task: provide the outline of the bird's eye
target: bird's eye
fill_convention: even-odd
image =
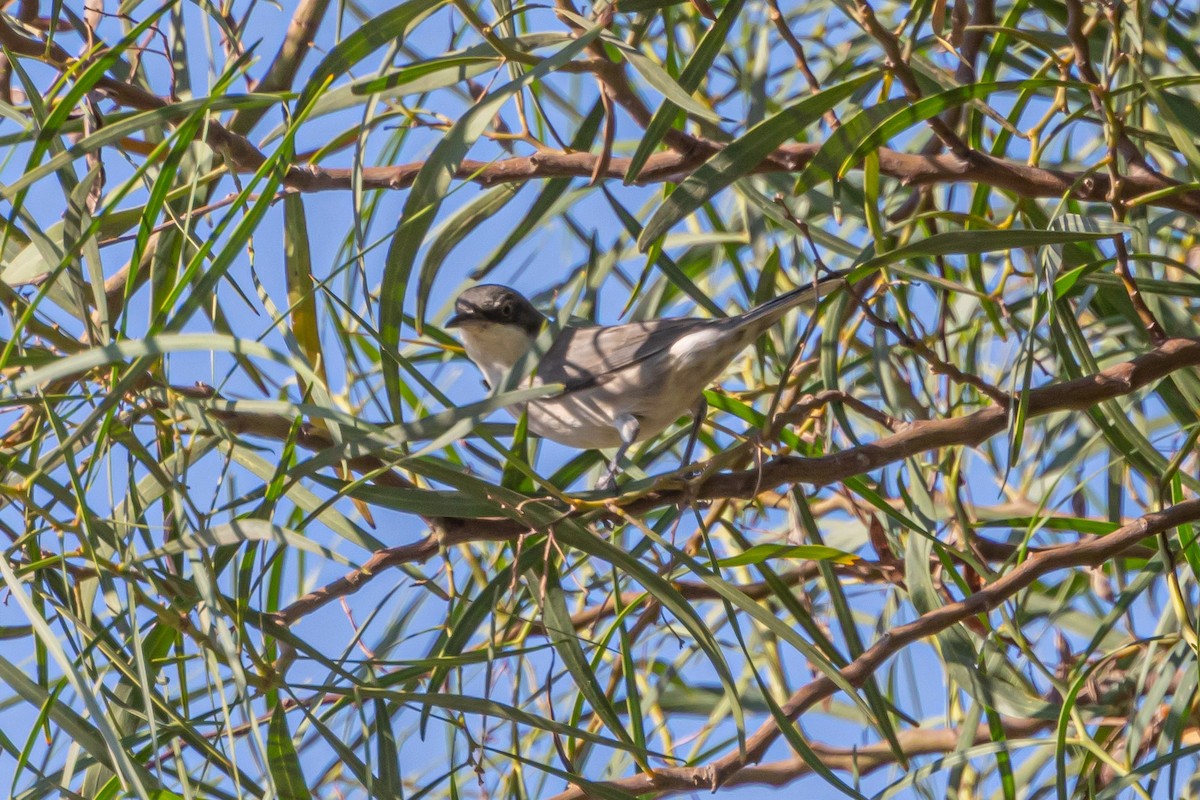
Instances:
[[[502,315],[506,318],[511,318],[514,312],[514,305],[512,301],[505,301],[501,307],[501,311]]]

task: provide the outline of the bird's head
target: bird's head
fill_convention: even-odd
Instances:
[[[457,299],[453,316],[445,323],[445,328],[459,328],[468,357],[479,366],[491,385],[497,385],[497,379],[520,360],[536,340],[546,318],[521,294],[504,285],[477,285],[462,292]]]
[[[448,328],[461,328],[465,331],[495,326],[511,326],[521,329],[531,338],[536,338],[545,319],[524,296],[512,289],[499,285],[485,284],[470,288],[461,293],[455,302],[455,313],[444,325]]]

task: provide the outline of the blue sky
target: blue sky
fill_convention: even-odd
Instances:
[[[373,366],[362,375],[344,359],[347,348],[330,323],[337,316],[348,331],[356,326],[347,313],[351,309],[365,324],[347,337],[361,357],[377,340],[380,303],[401,302],[408,313],[415,309],[415,278],[405,298],[381,298],[376,296],[386,267],[385,260],[395,221],[400,218],[406,192],[381,193],[374,219],[359,245],[354,243],[355,197],[351,192],[323,192],[303,196],[315,278],[328,281],[318,301],[332,394],[342,403],[347,394],[363,418],[378,423],[390,422],[378,372]],[[380,659],[380,673],[426,655],[448,611],[435,590],[448,588],[476,593],[476,577],[504,567],[511,552],[490,544],[436,558],[416,568],[412,576],[395,570],[369,583],[364,590],[345,599],[347,605],[331,604],[296,624],[294,634],[319,645],[326,658],[346,658],[347,666],[362,656],[352,623],[365,627],[361,642]],[[487,280],[517,285],[548,308],[554,306],[553,291],[576,272],[591,267],[594,275],[610,269],[598,293],[594,319],[609,323],[617,321],[628,300],[629,288],[648,266],[645,256],[636,252],[609,200],[595,189],[574,204],[569,214],[539,228],[502,260]],[[665,251],[677,260],[710,258],[715,270],[705,286],[732,309],[749,303],[727,256],[733,254],[752,277],[778,247],[780,265],[793,283],[810,278],[814,269],[808,254],[790,230],[760,223],[752,203],[731,189],[716,202],[726,224],[740,231],[746,217],[755,217],[749,242],[727,248],[713,236],[711,222],[693,222],[679,227],[667,241]],[[243,249],[216,295],[235,335],[250,340],[260,340],[281,353],[287,352],[287,339],[275,324],[274,310],[289,308],[284,271],[284,215],[282,203],[274,204],[256,230],[250,247]],[[430,295],[428,323],[438,324],[455,295],[525,214],[542,187],[532,183],[522,188],[516,198],[485,220],[453,249],[439,267]],[[264,477],[245,462],[226,467],[224,454],[214,453],[186,473],[187,492],[206,515],[188,519],[188,525],[219,524],[234,512],[243,513],[257,505]],[[453,690],[479,695],[515,691],[503,679],[513,680],[534,712],[547,713],[535,685],[551,674],[557,687],[568,687],[571,679],[546,648],[522,659],[517,677],[508,662],[464,669],[455,679]],[[943,720],[948,705],[957,705],[962,697],[948,697],[940,683],[945,668],[927,645],[906,650],[892,674],[897,696],[903,698],[906,712],[931,723]],[[463,737],[454,737],[454,726],[434,718],[423,740],[413,729],[419,712],[408,708],[393,717],[402,757],[401,771],[407,779],[442,773],[446,761],[464,762]],[[483,396],[477,373],[462,358],[439,355],[431,339],[406,326],[401,351],[455,403],[471,402]],[[186,386],[198,381],[217,387],[226,398],[264,399],[261,390],[242,375],[229,354],[177,353],[164,358],[164,373],[169,383]],[[662,678],[647,685],[664,688],[675,685],[662,677],[675,669],[690,686],[717,687],[716,673],[685,637],[677,648],[670,645],[674,633],[669,629],[635,648],[635,658],[655,658],[647,667],[647,675]],[[362,150],[364,163],[409,162],[426,158],[440,137],[440,132],[421,128],[401,133],[398,116],[373,129]],[[887,627],[913,618],[912,605],[897,606],[894,592],[883,586],[849,587],[861,637],[871,642]],[[869,242],[861,212],[844,191],[839,218],[830,216],[827,185],[795,205],[797,215],[811,214],[825,233],[838,236],[855,249]],[[845,746],[876,741],[874,734],[866,733],[844,695],[838,695],[830,708],[804,715],[803,730],[814,739]],[[187,54],[196,93],[216,78],[203,43],[219,52],[219,36],[195,6],[179,6],[188,30]],[[368,526],[344,498],[335,506],[355,524],[387,545],[413,542],[425,534],[425,526],[417,516],[374,507],[374,527]],[[738,77],[774,98],[801,96],[806,90],[790,67],[790,55],[775,41],[773,49],[765,50],[757,74]],[[546,104],[557,131],[567,136],[596,100],[595,83],[587,76],[558,76],[553,81],[567,104]],[[87,499],[94,508],[113,514],[126,490],[131,462],[112,457],[98,468]],[[306,121],[296,142],[300,152],[313,151],[363,123],[362,109],[351,109]],[[651,269],[641,302],[630,313],[653,316],[698,313],[692,303],[672,289],[660,273]],[[335,561],[292,551],[286,555],[284,577],[310,590],[341,576],[348,567]],[[232,725],[243,721],[246,707],[262,710],[261,703],[238,707],[239,696],[232,685],[215,686],[209,666],[193,661],[180,673],[213,694],[196,701],[220,709],[223,701],[235,706],[227,719]],[[262,40],[255,51],[262,58],[274,53],[291,8],[277,9],[265,5],[256,11],[246,41]],[[406,44],[427,56],[442,52],[457,36],[451,13],[439,10]],[[663,196],[664,186],[623,186],[613,180],[604,184],[615,199],[644,224]],[[965,473],[971,497],[981,505],[990,505],[1002,498],[993,467],[983,455],[969,455]],[[60,217],[65,202],[60,186],[48,181],[37,184],[26,201],[25,208],[48,228]],[[866,538],[865,527],[845,514],[833,514],[822,528],[826,543],[852,551],[862,548]],[[1001,383],[1019,362],[1021,341],[995,339],[983,351],[993,359],[980,370]],[[25,744],[24,735],[36,718],[36,709],[19,702],[0,708],[0,726],[19,749]],[[725,647],[736,674],[742,661],[724,609],[719,603],[704,603],[699,610]],[[597,578],[576,554],[568,554],[565,583],[572,602],[584,591],[595,602],[603,597],[602,586],[578,585]],[[369,553],[353,546],[319,522],[305,526],[303,535],[359,564]],[[300,400],[293,372],[281,366],[256,362],[272,382],[266,398]],[[320,665],[302,659],[288,675],[300,695],[308,694],[304,687],[335,681]],[[302,752],[305,771],[310,780],[338,761],[338,755],[314,737],[315,744]],[[468,106],[463,96],[440,91],[423,103],[424,110],[453,119]],[[810,670],[799,652],[782,646],[779,672],[787,676],[792,689],[806,679]],[[785,512],[773,511],[751,522],[755,542],[776,539],[788,523]],[[67,743],[60,739],[49,747],[36,735],[30,738],[36,762],[45,757],[47,765],[59,768],[70,759]],[[535,465],[540,474],[548,475],[577,454],[552,443],[543,443]],[[849,387],[863,390],[867,403],[894,401],[883,384],[864,378],[861,369],[844,376]],[[765,9],[753,5],[729,39],[755,41],[765,27]],[[437,223],[453,218],[455,212],[481,195],[473,184],[457,187],[443,205]],[[135,337],[150,323],[145,312],[149,291],[145,289],[131,300],[125,331]],[[842,21],[823,31],[821,19],[803,20],[812,27],[800,34],[818,33],[814,51],[822,44],[836,49],[846,35]],[[705,728],[705,717],[680,714],[671,718],[671,734],[676,741],[685,741]],[[601,751],[587,764],[589,777],[600,778],[629,774],[633,767],[630,759],[612,761],[613,776],[603,772],[607,751]],[[1014,469],[1014,483],[1024,467],[1054,463],[1056,443],[1047,441],[1030,447],[1028,461]],[[911,484],[921,465],[914,463],[896,467],[877,477],[890,488]],[[367,757],[368,748],[362,747],[360,720],[349,713],[338,720],[344,740]],[[626,115],[620,114],[615,151],[626,154],[634,148],[638,131]],[[334,45],[337,27],[332,13],[317,38],[316,54],[305,63],[308,69]],[[0,182],[11,183],[24,171],[28,148],[17,148],[0,173]],[[764,196],[791,191],[793,177],[775,175],[759,180],[754,187]],[[719,109],[723,117],[756,120],[766,111],[762,102],[752,102],[747,109],[733,103]],[[1099,495],[1105,484],[1104,465],[1099,458],[1084,462],[1085,483]],[[16,639],[7,657],[32,671],[34,662],[30,637]],[[110,188],[132,172],[119,153],[105,151]],[[781,790],[832,796],[832,789],[819,777],[808,777]],[[103,265],[107,275],[129,258],[130,244],[103,248]],[[1045,487],[1044,496],[1048,508],[1065,507],[1072,493],[1069,483]],[[869,794],[883,789],[899,776],[894,770],[884,770],[864,779],[860,790]],[[131,538],[131,546],[144,551],[163,521],[160,511],[154,510],[143,520],[149,527],[145,539]],[[1037,651],[1053,652],[1055,628],[1026,631]],[[167,74],[161,54],[146,54],[149,71],[158,89],[164,89]],[[531,30],[558,28],[549,10],[534,9],[527,15]],[[262,749],[248,736],[233,748],[246,764],[254,764]],[[0,607],[0,626],[22,626],[26,620],[12,602]],[[1149,628],[1162,611],[1149,605],[1138,605],[1130,621]],[[458,448],[469,468],[490,479],[497,474],[465,447]],[[911,304],[918,318],[934,311],[931,292],[914,286],[919,298]],[[623,528],[610,534],[621,547],[632,548],[643,538],[634,528]],[[267,465],[277,464],[280,457],[277,444],[256,441],[257,455]],[[971,199],[969,189],[960,186],[947,192],[947,207],[965,208]],[[286,526],[304,516],[286,501],[277,508],[274,520]],[[98,614],[119,617],[129,600],[118,598],[106,607],[103,597],[96,600]],[[722,722],[713,741],[721,741],[710,756],[732,747],[732,725]],[[1148,431],[1168,454],[1179,440],[1179,432]],[[863,350],[894,345],[887,336],[862,333]],[[528,756],[558,765],[553,751],[543,739]],[[478,791],[469,766],[458,773],[458,786],[465,794]],[[18,530],[25,522],[11,505],[0,509],[0,519]],[[472,150],[471,157],[482,158],[502,155],[497,145],[481,142]],[[205,316],[197,313],[184,330],[201,334],[213,328]],[[325,166],[351,166],[351,150],[342,150],[321,163]],[[682,525],[671,534],[681,543],[696,529],[691,517],[684,515]],[[257,140],[281,119],[275,108],[251,138]],[[382,57],[383,50],[360,65],[355,77],[370,75]],[[677,456],[669,453],[653,465],[656,472],[674,470]],[[851,260],[828,250],[822,254],[832,268],[845,267]],[[918,128],[916,136],[906,135],[893,144],[899,147],[913,147],[925,131]],[[779,333],[789,344],[804,324],[798,320]],[[770,750],[768,760],[788,757],[787,745],[781,741]],[[1086,629],[1070,631],[1069,641],[1078,647],[1090,636]],[[47,70],[33,66],[29,72],[40,86],[50,79]],[[409,416],[441,409],[424,399],[419,409],[405,408]],[[477,717],[469,717],[465,728],[477,737],[484,723]],[[882,202],[893,206],[904,200],[904,191],[890,191]],[[15,764],[11,754],[0,752],[0,776]],[[741,387],[748,376],[742,372],[723,383],[729,389]],[[748,426],[731,418],[721,418],[721,423],[741,434]],[[227,178],[212,198],[217,199],[238,187]],[[810,501],[832,497],[834,489],[806,492]],[[902,788],[899,797],[926,797],[925,789]],[[177,673],[164,671],[164,691],[173,691]],[[729,794],[744,797],[762,796],[763,789],[747,788]],[[542,793],[558,792],[563,782],[549,777]],[[507,76],[480,75],[477,81],[499,85]],[[0,319],[0,334],[7,338],[13,322],[7,317]],[[68,551],[77,544],[66,536],[52,545]],[[816,588],[812,602],[824,608],[829,598]],[[385,3],[364,7],[367,17],[386,10]],[[246,566],[270,577],[268,565],[261,561]],[[510,128],[517,124],[511,103],[503,115]],[[347,14],[341,27],[345,32],[360,24]],[[225,573],[221,588],[230,592],[235,574]],[[1057,541],[1057,534],[1040,532],[1036,542]],[[1036,104],[1026,113],[1031,119],[1041,115],[1045,106]],[[214,221],[228,213],[236,220],[244,211],[232,209],[215,214]],[[746,722],[751,731],[766,717],[759,714]],[[320,498],[330,497],[328,488],[309,486]],[[940,774],[928,784],[937,795],[943,778]],[[582,192],[585,182],[576,179],[568,192]],[[971,324],[971,306],[964,304],[964,326]],[[115,24],[110,20],[102,31],[115,36]],[[723,433],[716,440],[726,447],[733,439]],[[506,733],[493,719],[494,738]],[[591,476],[577,480],[576,489],[590,484]],[[15,128],[7,121],[0,133],[12,134]],[[858,436],[870,439],[870,426],[864,426]],[[913,383],[937,387],[917,375]],[[653,107],[660,98],[647,92],[647,100]],[[487,444],[477,443],[483,453],[494,456]],[[729,124],[726,131],[735,135],[742,129]],[[1011,154],[1017,158],[1025,154],[1018,145]],[[229,680],[228,670],[216,670],[223,680]],[[998,262],[988,261],[988,270],[999,270]],[[412,58],[411,52],[396,57],[399,62]],[[1030,672],[1041,689],[1048,685]],[[495,420],[507,423],[509,418],[499,413]],[[751,380],[764,379],[762,374],[748,374]],[[732,86],[734,78],[724,77],[720,81]],[[246,88],[241,81],[234,83],[238,92]],[[115,678],[110,674],[104,682],[111,687]],[[988,445],[1003,449],[1002,441]],[[202,223],[199,235],[210,229]],[[499,771],[502,759],[491,766]],[[814,128],[812,136],[826,135]],[[1008,110],[1000,99],[996,107]],[[1060,625],[1072,622],[1063,616]]]

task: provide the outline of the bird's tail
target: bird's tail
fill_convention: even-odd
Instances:
[[[771,326],[793,307],[806,303],[827,295],[846,285],[848,270],[827,273],[815,281],[773,299],[749,311],[737,318],[740,325],[753,325],[763,330]]]

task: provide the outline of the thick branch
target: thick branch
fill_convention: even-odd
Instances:
[[[986,185],[1028,198],[1059,198],[1067,196],[1086,202],[1108,203],[1112,184],[1107,175],[1037,167],[974,152],[969,164],[952,155],[914,155],[882,147],[878,152],[881,173],[912,186],[965,183]],[[486,186],[556,177],[591,178],[601,157],[588,153],[563,153],[546,151],[527,156],[490,161],[465,160],[456,171],[456,177]],[[649,158],[637,181],[642,184],[680,181],[708,159],[708,152],[678,153],[656,153]],[[314,167],[310,169],[292,169],[284,182],[294,191],[309,192],[351,189],[352,169]],[[802,172],[821,147],[820,142],[785,145],[755,168],[756,173]],[[401,165],[365,168],[362,177],[364,188],[397,190],[410,187],[425,162],[415,162]],[[1152,192],[1163,192],[1179,185],[1175,182],[1156,175],[1127,175],[1117,189],[1126,203]],[[1200,218],[1200,191],[1183,190],[1155,198],[1149,205],[1173,209]],[[613,156],[601,172],[599,177],[617,180],[623,179],[631,159]]]
[[[1110,177],[1085,171],[1045,169],[972,151],[968,160],[955,155],[916,155],[883,148],[877,151],[881,172],[908,185],[967,183],[987,185],[1029,198],[1056,198],[1066,196],[1089,202],[1110,202],[1114,195]],[[464,161],[456,171],[456,178],[491,185],[555,177],[567,177],[624,179],[630,159],[614,157],[601,165],[602,156],[587,153],[541,152],[529,156],[492,161]],[[685,140],[667,139],[683,151],[653,154],[638,177],[640,183],[679,181],[711,157],[715,144],[677,131]],[[347,168],[326,168],[291,165],[282,180],[290,190],[304,192],[354,189],[354,170]],[[267,157],[245,138],[212,121],[204,127],[204,139],[212,148],[223,151],[238,170],[256,171]],[[70,56],[56,44],[47,45],[21,35],[0,17],[0,42],[13,53],[41,60],[63,70],[70,65]],[[139,87],[104,76],[95,87],[118,103],[137,109],[150,110],[166,107],[170,102]],[[406,189],[412,184],[425,162],[363,169],[363,189]],[[820,143],[786,145],[769,156],[756,168],[757,172],[801,171],[820,148]],[[1129,203],[1142,195],[1174,189],[1181,184],[1152,171],[1139,171],[1123,179],[1114,196]],[[1180,190],[1157,197],[1149,204],[1200,217],[1200,191]],[[602,61],[579,65],[589,71],[604,69]],[[618,101],[631,99],[617,92]]]

